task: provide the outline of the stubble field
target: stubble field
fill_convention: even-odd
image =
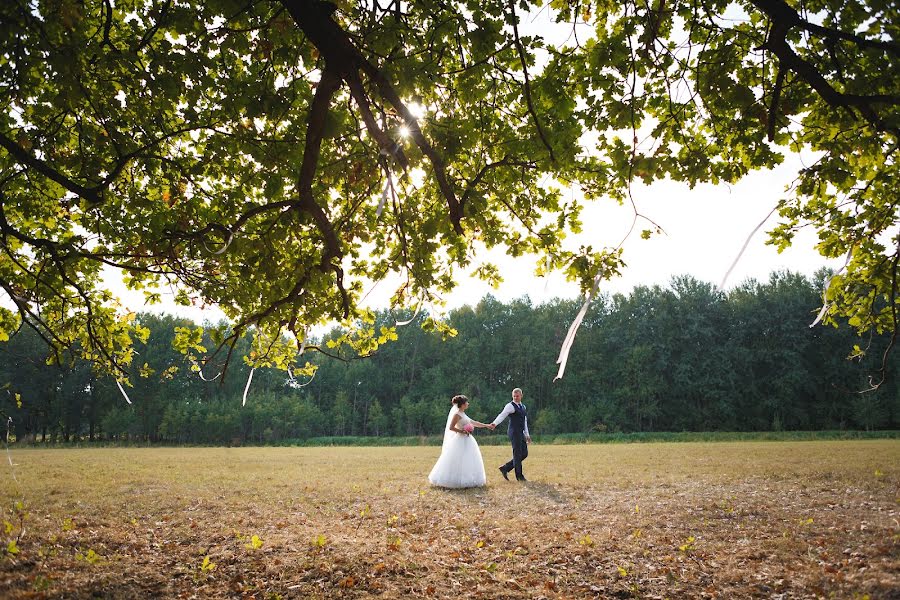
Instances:
[[[45,598],[361,598],[365,597],[588,598],[900,598],[900,440],[880,441],[534,446],[525,465],[529,483],[505,482],[495,468],[509,457],[506,447],[482,447],[489,479],[487,488],[459,491],[431,489],[425,479],[440,450],[435,447],[371,448],[237,448],[12,450],[13,469],[6,465],[2,490],[6,550],[0,562],[0,597]]]

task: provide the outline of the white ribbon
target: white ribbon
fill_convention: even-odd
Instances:
[[[198,371],[197,372],[200,378],[205,382],[210,382],[216,380],[219,376],[223,375],[222,374],[221,370],[218,374],[211,378],[206,378],[202,372],[202,368],[197,365],[198,367]]]
[[[394,195],[394,191],[391,173],[389,169],[386,169],[387,180],[383,191],[382,196],[376,211],[376,217],[380,217],[382,213],[387,200],[389,190]]]
[[[304,332],[302,341],[299,349],[298,356],[300,356],[304,354],[307,345],[307,341],[309,333],[309,328],[304,326]]]
[[[718,291],[723,291],[725,283],[733,270],[743,255],[748,246],[751,239],[756,233],[765,223],[777,209],[778,205],[777,204],[753,230],[746,239],[741,249],[722,279],[718,287]]]
[[[298,388],[307,386],[311,383],[317,374],[318,370],[314,371],[313,374],[308,381],[302,384],[298,383],[295,377],[294,377],[292,369],[288,368],[289,379],[291,382],[292,387]]]
[[[251,369],[243,394],[242,407],[246,405],[247,397],[255,369],[256,368],[251,368]]]
[[[600,281],[600,275],[595,277],[593,287],[587,294],[584,302],[576,317],[571,324],[561,348],[559,356],[556,363],[560,365],[556,376],[554,382],[562,378],[565,371],[570,350],[575,338],[577,332],[591,302],[598,289]]]
[[[132,402],[125,391],[118,379],[116,379],[115,382],[126,401],[129,405],[133,403]]]
[[[205,382],[211,382],[216,380],[222,374],[221,371],[218,374],[212,378],[206,378],[203,374],[201,369],[198,373],[201,379]]]
[[[844,271],[850,262],[854,248],[851,248],[848,252],[844,265],[827,280],[823,290],[823,305],[816,318],[808,327],[812,328],[822,320],[833,303],[829,303],[827,300],[827,293],[834,278]]]
[[[221,249],[215,251],[211,250],[207,244],[205,239],[201,239],[202,243],[204,247],[210,254],[215,255],[221,255],[228,249],[232,242],[234,238],[234,232],[229,230],[229,234],[225,241],[225,242]]]
[[[544,294],[546,294],[549,288],[550,276],[551,259],[549,253],[546,258],[545,265],[545,276],[544,274],[545,281]]]
[[[7,425],[7,429],[5,443],[6,452],[8,460],[10,467],[10,471],[13,479],[18,486],[19,483],[15,473],[15,466],[12,460],[11,455],[9,448],[9,440],[11,428],[13,421],[12,417],[8,417]]]
[[[417,307],[415,312],[411,318],[405,321],[395,321],[395,326],[404,326],[408,325],[414,321],[420,313],[422,308],[420,303]]]

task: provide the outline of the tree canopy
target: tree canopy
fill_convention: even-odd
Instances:
[[[600,240],[598,246],[568,247],[564,234],[580,230],[580,203],[604,198],[628,204],[633,181],[735,182],[751,170],[773,167],[789,152],[810,151],[815,157],[777,204],[781,220],[770,236],[782,248],[799,228],[814,227],[824,257],[847,257],[847,266],[828,285],[826,321],[844,317],[859,331],[897,333],[898,194],[896,192],[900,94],[897,3],[880,0],[755,0],[549,1],[452,0],[328,2],[318,0],[8,1],[0,9],[0,285],[7,295],[0,309],[0,339],[26,323],[57,351],[70,349],[122,377],[147,329],[123,311],[103,282],[104,269],[120,270],[127,285],[158,302],[161,287],[173,286],[180,302],[219,305],[232,324],[211,331],[205,347],[197,329],[180,328],[173,343],[200,364],[224,362],[246,331],[255,334],[247,359],[252,366],[294,367],[311,326],[336,319],[355,327],[341,340],[362,354],[395,336],[390,323],[374,328],[374,314],[361,307],[363,283],[401,274],[393,309],[441,302],[459,269],[474,266],[483,278],[497,281],[503,273],[476,258],[479,248],[505,246],[512,255],[536,254],[539,269],[562,269],[587,292],[623,268],[620,240]],[[656,225],[635,210],[635,230],[652,236]],[[535,14],[556,26],[530,31]],[[560,190],[573,185],[582,192],[574,199]]]

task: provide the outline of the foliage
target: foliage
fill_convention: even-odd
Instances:
[[[569,247],[564,233],[580,230],[581,199],[565,200],[561,187],[578,187],[584,198],[629,202],[632,181],[734,182],[750,170],[773,167],[790,150],[816,156],[777,206],[782,218],[771,240],[783,248],[801,226],[818,230],[822,255],[849,257],[825,295],[829,322],[847,318],[851,328],[893,336],[897,330],[897,234],[898,56],[896,3],[867,0],[787,2],[781,0],[620,2],[423,0],[407,3],[298,0],[140,2],[12,0],[0,7],[0,120],[0,286],[7,296],[0,312],[0,339],[26,324],[55,350],[69,349],[123,380],[146,333],[118,303],[102,282],[105,267],[120,271],[126,285],[156,303],[169,283],[181,304],[219,305],[232,324],[209,332],[209,344],[192,343],[205,332],[180,331],[176,343],[197,362],[222,371],[242,335],[254,333],[246,364],[312,371],[299,357],[310,327],[336,319],[352,330],[340,339],[361,354],[373,352],[395,332],[373,326],[374,314],[360,306],[364,280],[381,281],[400,274],[392,309],[433,304],[454,287],[453,272],[470,265],[491,282],[503,274],[476,258],[479,248],[501,246],[514,255],[537,254],[542,269],[560,269],[587,291],[622,268],[621,245]],[[660,409],[652,400],[660,382],[649,381],[627,410],[629,417],[651,425]],[[526,33],[531,15],[540,12],[555,22]],[[649,357],[649,348],[636,348],[631,368]],[[441,328],[445,321],[430,318],[421,324]],[[884,378],[890,344],[881,352]],[[642,238],[659,229],[649,221]]]

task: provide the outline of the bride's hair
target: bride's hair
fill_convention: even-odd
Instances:
[[[470,401],[465,395],[457,395],[452,398],[451,403],[459,407]]]

